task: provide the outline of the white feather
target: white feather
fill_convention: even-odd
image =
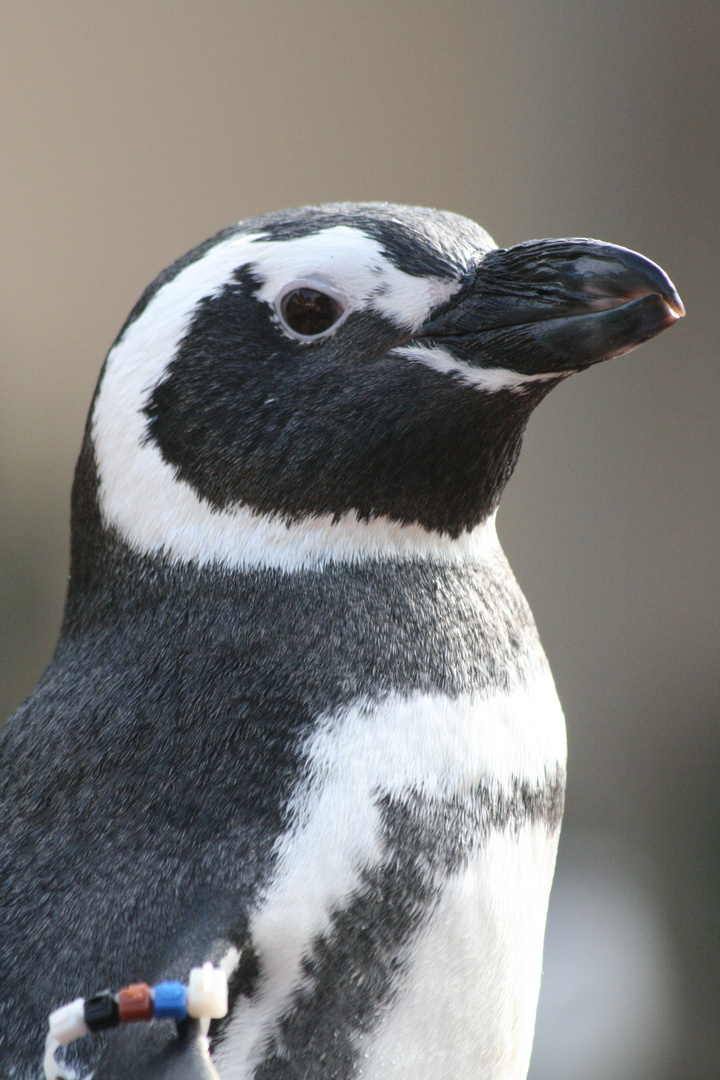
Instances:
[[[474,365],[456,358],[450,351],[442,347],[423,345],[415,343],[393,349],[393,355],[421,363],[435,371],[456,376],[464,384],[484,392],[492,393],[505,389],[521,393],[527,385],[566,377],[574,372],[568,371],[533,374],[525,374],[509,369]]]
[[[433,308],[448,300],[460,287],[459,279],[451,280],[430,276],[422,277],[406,274],[391,263],[383,253],[380,243],[356,228],[340,225],[301,238],[279,241],[253,242],[248,262],[265,282],[255,295],[272,306],[290,282],[313,280],[320,285],[327,284],[344,304],[346,312],[369,308],[389,318],[399,327],[411,332],[419,328]]]

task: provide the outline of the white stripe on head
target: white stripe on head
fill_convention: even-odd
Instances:
[[[261,281],[256,297],[271,304],[289,281],[322,277],[356,309],[371,308],[409,331],[421,323],[431,310],[459,288],[459,281],[408,276],[389,262],[378,242],[357,229],[339,226],[301,238],[282,241],[264,240],[261,234],[240,234],[221,241],[160,288],[110,351],[92,415],[92,432],[99,478],[99,502],[103,521],[138,553],[167,555],[171,560],[236,567],[264,566],[285,569],[320,566],[329,562],[416,556],[452,562],[479,555],[497,543],[493,519],[456,540],[418,525],[404,525],[381,516],[364,522],[352,511],[335,520],[332,515],[310,516],[290,526],[277,516],[257,513],[243,505],[217,511],[178,476],[152,440],[148,440],[145,407],[175,357],[202,300],[220,294],[239,268],[248,267]]]
[[[526,374],[503,368],[487,368],[471,364],[456,357],[446,348],[413,343],[392,350],[392,355],[403,357],[419,362],[439,373],[455,375],[463,384],[479,390],[492,393],[502,390],[509,390],[521,394],[529,384],[559,379],[574,373],[574,371],[553,372],[536,374]]]
[[[253,242],[250,263],[253,270],[265,280],[256,295],[271,305],[286,285],[293,281],[313,280],[320,285],[325,284],[341,297],[348,313],[368,308],[388,318],[398,326],[411,332],[418,329],[433,308],[447,301],[460,288],[460,281],[429,276],[424,278],[409,275],[394,266],[383,252],[381,244],[360,230],[343,224],[301,238],[279,241]]]

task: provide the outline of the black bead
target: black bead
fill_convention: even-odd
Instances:
[[[84,1020],[90,1031],[97,1031],[118,1026],[120,1021],[117,1002],[111,993],[101,993],[85,1000],[84,1006]]]

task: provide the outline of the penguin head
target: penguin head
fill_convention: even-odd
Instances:
[[[514,466],[530,412],[553,386],[572,372],[628,350],[670,326],[684,311],[672,284],[658,267],[633,252],[588,240],[545,240],[499,250],[485,231],[467,218],[434,210],[377,204],[335,204],[267,215],[225,230],[172,265],[143,294],[109,352],[94,399],[76,483],[75,531],[81,535],[90,496],[103,532],[142,554],[196,563],[296,565],[384,552],[450,551],[468,544],[492,515]]]

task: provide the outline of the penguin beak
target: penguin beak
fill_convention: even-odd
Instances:
[[[489,252],[450,303],[424,326],[418,336],[451,349],[458,357],[476,366],[509,369],[525,375],[567,374],[629,351],[673,325],[685,312],[681,299],[665,272],[645,257],[624,248],[584,239],[547,239]]]

